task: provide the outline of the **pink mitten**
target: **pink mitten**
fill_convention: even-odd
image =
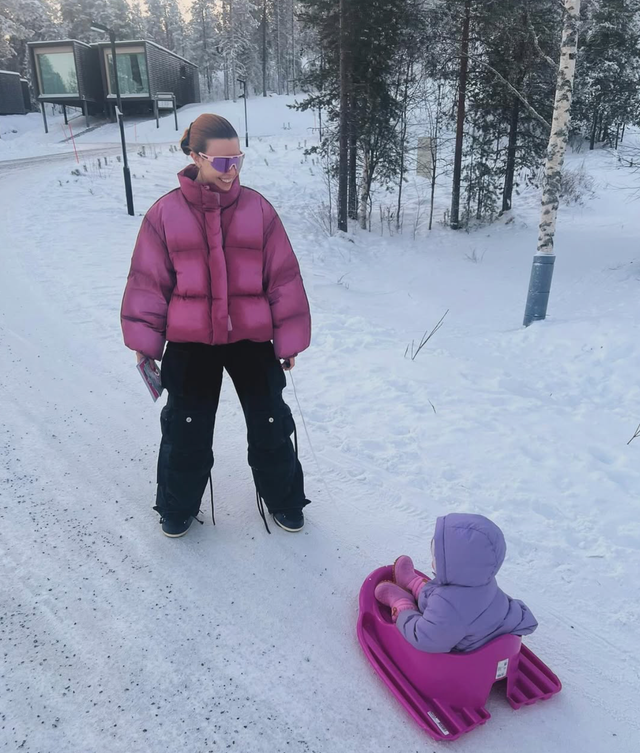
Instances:
[[[409,556],[401,555],[395,562],[393,568],[393,576],[395,583],[412,594],[416,602],[420,592],[428,580],[423,577],[416,574],[412,560]]]
[[[387,581],[383,581],[377,585],[374,593],[377,600],[391,609],[392,619],[395,623],[400,612],[407,610],[416,610],[417,606],[413,598],[408,595],[407,592],[394,583]]]

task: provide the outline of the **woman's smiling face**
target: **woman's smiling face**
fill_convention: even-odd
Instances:
[[[193,151],[191,155],[199,170],[197,181],[202,183],[213,184],[219,190],[224,192],[229,191],[234,181],[238,175],[238,171],[235,166],[231,166],[227,172],[220,172],[214,169],[210,162],[206,159]],[[240,155],[241,153],[238,137],[229,139],[208,139],[206,143],[206,150],[204,153],[209,157],[232,157]]]

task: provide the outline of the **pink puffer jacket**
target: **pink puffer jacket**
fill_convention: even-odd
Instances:
[[[166,340],[177,342],[198,342],[214,345],[250,340],[261,342],[273,340],[277,357],[284,358],[295,356],[309,347],[311,331],[310,311],[297,260],[280,219],[272,206],[258,192],[242,186],[237,179],[228,193],[217,192],[215,188],[195,182],[197,168],[193,164],[178,173],[180,186],[159,199],[149,210],[143,220],[136,243],[122,305],[121,319],[125,345],[155,359],[161,359]]]

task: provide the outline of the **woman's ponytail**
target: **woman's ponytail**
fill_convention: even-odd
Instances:
[[[191,123],[189,127],[186,129],[180,142],[181,149],[188,157],[192,150],[189,143],[190,141],[190,134],[193,123]]]

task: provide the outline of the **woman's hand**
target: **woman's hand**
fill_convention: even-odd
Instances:
[[[296,358],[294,357],[288,357],[290,358],[285,358],[282,363],[282,367],[284,371],[291,371],[294,367],[296,362]]]

